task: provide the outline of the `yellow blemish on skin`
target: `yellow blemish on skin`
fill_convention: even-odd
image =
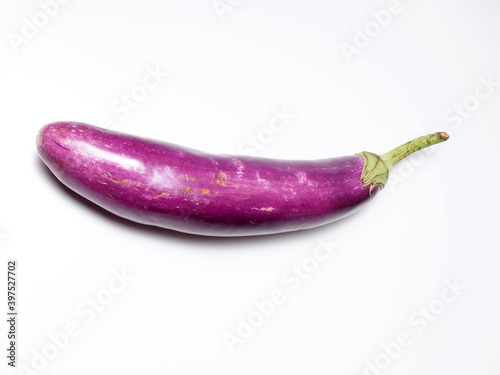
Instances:
[[[186,193],[190,193],[191,192],[191,188],[189,187],[184,187],[186,188],[182,188],[180,189],[186,192]]]
[[[121,185],[125,184],[125,181],[123,181],[111,180],[111,181]]]
[[[162,193],[157,194],[155,198],[154,199],[160,198],[160,197],[164,196],[168,196],[171,194],[164,192],[160,192]]]
[[[254,207],[253,209],[261,211],[266,211],[271,212],[275,209],[272,207],[266,207],[258,208]]]
[[[203,181],[203,178],[197,177],[191,177],[186,174],[184,174],[184,179],[187,181]]]
[[[207,195],[211,192],[210,191],[209,189],[199,189],[199,190],[202,194]]]
[[[219,172],[215,177],[215,183],[218,185],[223,186],[227,186],[226,182],[227,178],[227,176],[225,173],[221,172]]]
[[[108,197],[111,197],[109,198],[114,199],[114,196],[108,193],[108,195],[107,193]]]

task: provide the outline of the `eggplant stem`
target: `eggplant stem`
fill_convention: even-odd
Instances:
[[[364,151],[357,154],[363,158],[364,162],[360,178],[363,184],[362,187],[370,186],[370,194],[375,187],[378,186],[383,189],[388,181],[389,171],[396,163],[415,152],[430,146],[446,141],[449,137],[447,133],[443,132],[437,132],[417,138],[398,147],[384,154],[380,155]]]
[[[446,141],[449,137],[448,133],[442,132],[436,132],[417,138],[402,145],[386,153],[381,155],[381,158],[386,165],[388,169],[392,168],[398,162],[415,152],[430,146]]]

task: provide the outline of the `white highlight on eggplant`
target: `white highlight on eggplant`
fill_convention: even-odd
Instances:
[[[299,181],[297,181],[301,184],[303,184],[307,182],[308,181],[306,173],[301,171],[302,172],[298,172],[294,175],[296,175]]]
[[[264,185],[268,185],[268,181],[266,179],[262,179],[260,176],[259,172],[256,172],[256,175],[258,183],[263,183]]]
[[[89,144],[85,142],[77,141],[76,140],[77,146],[82,151],[84,155],[92,155],[97,159],[101,159],[109,162],[114,163],[126,169],[132,169],[136,171],[145,171],[145,166],[140,160],[134,159],[105,150]]]
[[[244,171],[243,173],[244,167],[244,166],[242,162],[238,159],[236,158],[232,158],[232,162],[235,166],[236,165],[238,171],[237,174],[238,178],[239,178],[243,177]]]
[[[177,182],[174,174],[169,166],[164,167],[166,168],[156,169],[156,167],[153,171],[153,175],[150,180],[149,187],[156,187],[160,190],[163,190],[171,188],[175,186]]]

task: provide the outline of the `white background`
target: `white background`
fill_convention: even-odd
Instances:
[[[263,0],[226,0],[228,12],[218,13],[212,1],[67,1],[48,8],[37,1],[0,0],[0,242],[0,374],[123,374],[156,373],[191,374],[495,374],[499,372],[500,284],[498,245],[499,169],[497,160],[500,86],[479,89],[481,99],[473,99],[482,79],[500,83],[500,3],[493,1],[421,0],[396,3],[398,10],[383,27],[375,25],[373,14],[391,6],[389,1]],[[247,136],[262,137],[260,156],[290,159],[316,159],[364,151],[384,152],[408,140],[438,129],[449,132],[451,140],[396,166],[386,189],[362,211],[343,221],[312,230],[272,236],[233,239],[197,237],[138,225],[116,218],[66,190],[52,175],[36,155],[35,136],[41,125],[58,120],[80,121],[216,153],[238,153],[248,148]],[[18,315],[17,370],[7,367],[6,260],[18,261]],[[149,68],[163,72],[160,80],[129,113],[116,111],[123,95],[137,94]],[[294,116],[280,132],[266,131],[276,111],[285,109]],[[262,320],[254,304],[269,298],[275,289],[284,296]],[[227,344],[227,334],[236,335],[250,314],[256,327],[233,346]],[[330,257],[315,263],[311,260],[320,242],[337,244]],[[285,281],[294,267],[306,264],[309,268],[300,284]],[[108,289],[117,272],[131,278],[113,295]],[[372,35],[367,46],[362,47],[358,31],[367,29]],[[76,329],[68,340],[60,334],[69,323]],[[96,295],[101,303],[91,316],[89,302]],[[348,60],[342,46],[360,47]],[[450,282],[464,286],[452,296],[447,289]],[[466,109],[459,117],[450,113],[465,102]],[[53,337],[59,337],[59,348],[53,345]],[[403,335],[405,346],[395,342]]]

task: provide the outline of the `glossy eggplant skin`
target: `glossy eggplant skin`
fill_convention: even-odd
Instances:
[[[360,178],[364,162],[362,156],[356,155],[311,161],[291,161],[231,155],[214,155],[171,144],[120,133],[77,122],[56,122],[43,126],[37,137],[37,147],[39,155],[52,172],[63,184],[94,203],[119,216],[136,222],[193,234],[215,236],[245,236],[270,234],[310,228],[329,223],[354,213],[365,203],[376,195],[380,187],[363,186]]]

